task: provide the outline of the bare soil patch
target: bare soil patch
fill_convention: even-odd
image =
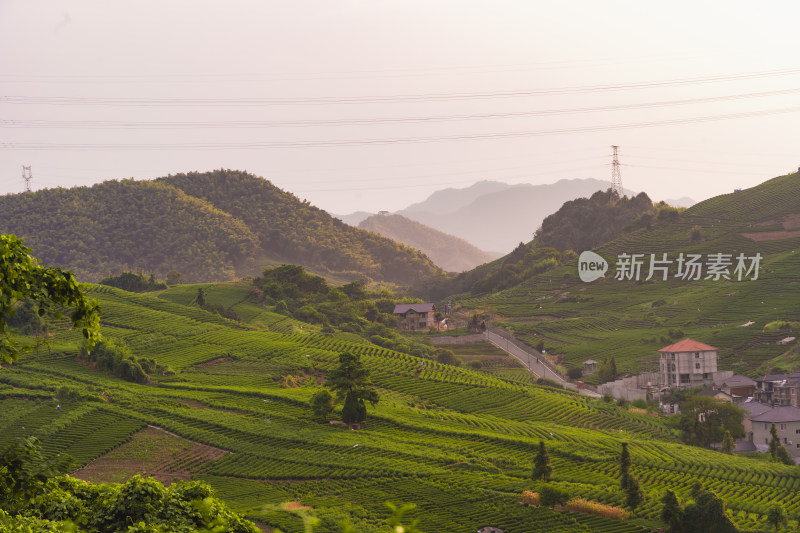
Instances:
[[[800,236],[800,213],[786,215],[783,217],[782,224],[784,231],[774,231],[747,233],[740,234],[746,238],[759,242],[777,240]],[[755,225],[758,226],[766,226],[775,224],[777,221],[766,221]]]
[[[138,432],[127,442],[96,459],[72,474],[78,478],[97,483],[115,482],[121,483],[138,474],[149,475],[168,485],[173,482],[190,479],[192,472],[205,463],[219,459],[230,452],[185,439],[155,426],[148,426]]]

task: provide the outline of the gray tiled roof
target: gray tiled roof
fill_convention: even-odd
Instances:
[[[416,313],[427,313],[433,310],[435,304],[431,303],[415,303],[413,304],[397,304],[394,310],[393,314],[403,314],[413,309]]]
[[[765,422],[769,423],[790,422],[800,421],[800,408],[789,406],[778,406],[767,411],[760,415],[754,416],[751,419],[752,422]]]

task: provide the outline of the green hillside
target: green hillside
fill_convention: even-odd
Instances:
[[[407,218],[401,215],[391,214],[369,216],[357,226],[361,229],[373,232],[421,251],[427,255],[436,265],[449,272],[461,272],[493,260],[497,256],[480,250],[466,241]]]
[[[610,264],[605,278],[586,284],[579,280],[575,257],[569,263],[492,294],[462,294],[461,303],[466,307],[492,310],[496,321],[534,345],[543,341],[549,353],[560,354],[569,366],[579,365],[584,360],[615,356],[619,370],[635,373],[654,366],[657,349],[684,335],[720,348],[722,367],[753,376],[774,366],[786,369],[800,365],[795,343],[777,344],[779,340],[796,335],[800,304],[800,175],[794,174],[774,178],[754,188],[713,198],[695,205],[672,220],[652,219],[649,230],[645,225],[595,249]],[[706,279],[708,272],[704,270],[699,280],[676,278],[677,260],[680,254],[701,254],[701,262],[708,263],[710,254],[730,254],[729,279]],[[641,280],[614,280],[619,254],[644,254]],[[746,275],[738,282],[736,271],[738,254],[750,259],[758,253],[762,256],[757,281]],[[651,253],[659,260],[665,252],[672,262],[666,282],[660,272],[647,282]]]
[[[18,364],[0,370],[0,443],[31,434],[42,439],[46,453],[68,452],[77,459],[78,475],[100,481],[124,471],[135,473],[137,464],[165,479],[203,479],[235,510],[262,524],[293,533],[303,533],[302,519],[294,509],[304,506],[323,520],[315,532],[339,533],[339,520],[349,518],[359,532],[387,532],[385,501],[415,503],[421,531],[465,532],[492,525],[511,533],[568,532],[643,533],[658,524],[661,496],[668,488],[687,501],[695,481],[722,497],[739,527],[766,531],[764,516],[771,502],[783,505],[794,520],[800,513],[799,482],[795,468],[678,445],[664,418],[488,372],[443,365],[335,335],[311,334],[302,324],[259,311],[243,285],[218,284],[206,289],[210,303],[235,307],[245,321],[236,323],[188,304],[193,287],[180,286],[157,295],[134,294],[98,285],[89,293],[103,306],[103,335],[127,346],[136,357],[151,357],[174,370],[174,375],[154,376],[149,384],[130,383],[93,369],[75,358],[79,332],[59,329],[50,346],[23,357]],[[554,466],[553,482],[573,495],[619,507],[625,499],[619,488],[617,460],[623,441],[630,443],[633,471],[648,495],[635,520],[624,522],[598,516],[520,505],[520,492],[536,488],[529,476],[538,441],[546,441]],[[370,410],[365,430],[354,431],[315,420],[307,403],[344,349],[359,354],[380,390],[381,402]],[[157,442],[158,457],[140,450]],[[156,440],[149,425],[166,430]]]
[[[374,234],[350,227],[258,177],[234,171],[217,171],[210,173],[173,176],[154,181],[107,181],[92,187],[60,188],[0,197],[0,232],[21,236],[44,263],[60,265],[75,272],[79,279],[96,282],[112,273],[118,274],[125,270],[151,272],[162,279],[172,270],[178,270],[187,282],[222,281],[260,273],[265,265],[284,262],[308,265],[311,270],[339,279],[365,278],[408,285],[421,276],[434,274],[440,271],[421,253]]]
[[[375,234],[354,228],[331,216],[326,212],[276,187],[266,180],[243,172],[220,170],[207,173],[179,174],[158,180],[179,189],[192,196],[200,198],[241,220],[259,237],[263,255],[290,263],[306,265],[317,271],[343,275],[352,279],[365,276],[372,279],[392,281],[406,286],[421,277],[439,272],[438,268],[422,253]],[[260,273],[260,267],[250,270],[251,275]]]

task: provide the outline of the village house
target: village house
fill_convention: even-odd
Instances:
[[[661,386],[673,389],[679,389],[690,388],[712,384],[716,380],[732,376],[732,372],[726,375],[718,374],[717,367],[717,348],[688,338],[659,350],[660,376]]]
[[[720,389],[726,392],[733,397],[734,403],[738,404],[753,396],[756,386],[756,382],[749,377],[738,375],[734,375],[724,381],[721,386]]]
[[[436,310],[434,303],[416,303],[412,304],[396,304],[393,314],[398,318],[398,328],[408,330],[425,330],[436,326],[435,316]]]
[[[775,425],[781,444],[786,447],[790,455],[796,459],[800,456],[800,408],[787,405],[772,408],[759,415],[753,416],[750,420],[752,431],[752,440],[758,450],[763,452],[767,451],[771,437],[771,425]]]
[[[774,406],[789,406],[798,407],[798,392],[800,392],[800,373],[796,372],[794,373],[786,374],[766,375],[755,379],[755,388],[753,396],[756,401]]]

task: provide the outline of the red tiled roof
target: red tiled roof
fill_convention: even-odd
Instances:
[[[687,338],[686,339],[660,349],[659,352],[684,352],[707,351],[716,351],[718,348]]]

